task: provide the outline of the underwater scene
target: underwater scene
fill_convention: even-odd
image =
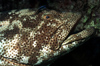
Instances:
[[[100,66],[100,0],[0,0],[0,66]]]

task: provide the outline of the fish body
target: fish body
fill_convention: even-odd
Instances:
[[[94,33],[94,29],[92,28],[86,29],[78,33],[74,34],[70,34],[75,25],[77,24],[79,19],[81,18],[81,14],[77,13],[69,12],[65,12],[61,13],[54,10],[45,10],[37,14],[34,13],[37,12],[33,9],[24,9],[20,10],[13,10],[8,12],[2,13],[0,13],[0,65],[4,65],[21,66],[39,65],[40,64],[45,63],[54,59],[61,55],[67,53],[75,47],[79,45],[79,43],[83,43],[87,37],[91,36]]]

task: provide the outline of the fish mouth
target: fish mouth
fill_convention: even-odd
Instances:
[[[63,41],[65,41],[71,35],[76,33],[78,33],[77,31],[75,31],[78,24],[82,17],[82,15],[80,13],[72,13],[72,12],[70,13],[71,16],[70,17],[68,16],[69,18],[67,19],[66,23],[67,23],[67,25],[69,25],[70,28],[68,29],[69,32],[66,37]],[[72,15],[71,14],[72,14]]]
[[[91,28],[87,28],[77,33],[74,34],[70,34],[72,35],[68,36],[67,40],[66,38],[65,40],[62,44],[62,46],[67,45],[69,45],[73,47],[74,46],[78,46],[84,43],[92,37],[95,33],[95,28],[93,27],[89,27]]]
[[[63,42],[70,36],[71,33],[72,35],[72,31],[73,31],[75,26],[76,26],[79,21],[78,21],[81,17],[81,15],[77,13],[67,13],[67,17],[66,15],[67,18],[65,22],[65,23],[62,24],[54,31],[52,39],[53,37],[53,39],[52,41],[51,39],[49,43],[52,48],[51,47],[52,50],[57,50],[61,48],[59,47],[61,47]],[[77,18],[76,19],[76,17],[77,17]],[[60,36],[62,37],[59,37]],[[56,49],[54,49],[54,48],[55,48]]]

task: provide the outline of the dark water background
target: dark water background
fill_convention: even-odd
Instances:
[[[46,8],[53,9],[61,11],[65,11],[63,10],[68,11],[74,10],[79,11],[84,11],[89,8],[87,7],[89,6],[88,3],[91,3],[89,2],[94,0],[82,0],[78,1],[80,0],[0,0],[0,10],[1,12],[15,9],[31,8],[40,8],[40,7],[45,5]],[[68,54],[65,55],[59,58],[52,64],[50,65],[53,66],[100,66],[100,37],[94,37],[92,38],[81,46],[77,48]],[[96,0],[93,1],[95,2]],[[98,4],[97,6],[99,6]]]

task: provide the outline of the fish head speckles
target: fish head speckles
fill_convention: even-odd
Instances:
[[[10,12],[4,13],[0,13],[0,46],[1,47],[3,48],[0,48],[0,55],[4,58],[8,60],[4,62],[12,62],[9,64],[30,64],[37,65],[43,62],[44,61],[48,60],[53,57],[57,55],[59,55],[59,53],[67,47],[69,46],[60,46],[63,45],[61,44],[66,45],[66,42],[64,42],[65,38],[68,37],[69,34],[72,29],[77,22],[77,21],[81,16],[80,14],[76,13],[68,12],[62,13],[52,10],[45,10],[37,14],[34,13],[37,12],[31,9],[23,9],[21,10],[15,10]],[[67,40],[67,42],[72,42],[68,40]],[[79,34],[81,34],[80,32]],[[2,61],[4,61],[3,59]]]
[[[33,39],[37,40],[37,45],[38,43],[40,48],[41,47],[39,51],[39,57],[38,55],[36,56],[38,61],[37,62],[36,64],[42,63],[44,61],[50,60],[50,59],[55,57],[56,56],[61,54],[61,55],[66,52],[67,52],[73,48],[73,47],[79,45],[77,44],[82,43],[85,41],[80,39],[84,39],[88,37],[93,34],[94,30],[93,28],[90,28],[82,31],[76,34],[74,34],[70,36],[71,31],[76,24],[77,24],[79,19],[81,18],[81,14],[77,13],[68,12],[62,13],[57,12],[57,11],[52,10],[50,11],[43,11],[42,14],[41,18],[43,19],[43,23],[41,22],[40,24],[42,25],[39,25],[39,29],[36,31],[35,38]]]
[[[6,59],[11,58],[11,59],[7,61],[6,61],[2,59],[2,61],[3,61],[9,64],[9,62],[8,61],[12,60],[10,61],[14,63],[10,63],[13,64],[15,63],[14,61],[17,61],[16,63],[22,63],[29,64],[30,59],[29,61],[29,59],[33,57],[31,57],[34,53],[34,58],[36,58],[35,56],[39,55],[38,51],[39,51],[37,43],[37,40],[34,40],[34,39],[37,29],[38,24],[42,21],[38,20],[36,20],[40,18],[37,18],[37,15],[34,16],[35,12],[36,11],[29,9],[31,10],[27,9],[23,9],[21,10],[13,10],[9,12],[0,13],[0,48],[1,46],[0,50],[0,54],[3,58],[6,57]],[[34,63],[38,60],[34,59],[33,58],[34,62],[32,63]],[[13,61],[13,58],[15,60]],[[5,64],[0,64],[3,65]]]
[[[43,19],[45,24],[44,25],[42,29],[41,29],[47,36],[47,34],[50,35],[50,38],[48,42],[50,42],[48,44],[50,47],[50,49],[55,50],[60,49],[58,48],[62,45],[61,44],[63,41],[69,34],[72,29],[77,23],[81,16],[82,15],[78,13],[66,12],[61,13],[53,10],[49,11],[43,11],[42,19]],[[44,27],[45,30],[43,30]]]

